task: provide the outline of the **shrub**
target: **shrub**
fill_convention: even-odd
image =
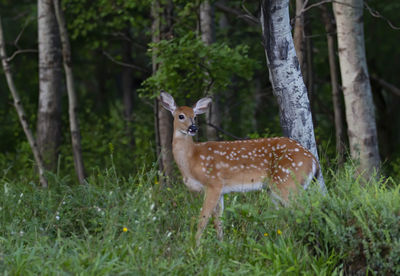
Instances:
[[[400,274],[400,198],[399,187],[390,179],[373,180],[366,184],[362,183],[360,178],[353,179],[354,171],[349,165],[347,168],[338,174],[332,173],[329,183],[330,187],[328,195],[322,196],[314,190],[300,198],[293,207],[282,210],[295,238],[301,240],[317,253],[326,250],[338,252],[342,257],[345,269],[351,274],[355,273],[364,274],[368,272],[383,274]]]

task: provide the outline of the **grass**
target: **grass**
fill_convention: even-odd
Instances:
[[[328,182],[329,193],[322,197],[316,190],[305,193],[289,208],[276,209],[265,191],[243,194],[225,194],[224,228],[225,232],[225,241],[218,241],[211,222],[205,231],[200,247],[194,247],[194,237],[202,196],[191,193],[179,182],[168,188],[161,189],[157,183],[155,169],[148,168],[128,178],[119,177],[114,168],[104,171],[93,173],[86,186],[67,186],[68,179],[50,175],[50,186],[47,190],[38,188],[36,183],[15,181],[5,177],[1,178],[0,197],[0,271],[5,275],[69,275],[73,274],[92,275],[158,275],[163,274],[186,275],[242,275],[333,275],[347,273],[377,273],[381,270],[388,273],[397,273],[400,240],[399,229],[400,202],[399,189],[395,183],[377,181],[363,188],[352,176],[350,168],[333,175]]]

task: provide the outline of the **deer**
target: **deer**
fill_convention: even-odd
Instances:
[[[298,194],[299,190],[307,188],[319,171],[319,163],[312,153],[295,140],[285,137],[281,137],[227,141],[194,142],[193,137],[198,133],[198,128],[195,123],[196,116],[205,113],[212,100],[208,97],[202,98],[192,107],[185,106],[177,107],[174,98],[168,93],[163,90],[160,94],[160,100],[163,107],[171,112],[173,117],[173,131],[172,150],[175,161],[182,175],[184,184],[193,191],[206,193],[204,199],[199,218],[195,239],[197,245],[199,245],[202,234],[212,215],[218,240],[223,240],[223,230],[221,220],[224,207],[224,194],[235,192],[247,192],[267,188],[274,199],[286,206],[289,202],[289,196]]]

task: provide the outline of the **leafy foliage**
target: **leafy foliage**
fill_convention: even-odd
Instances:
[[[161,88],[175,95],[185,95],[186,98],[193,97],[198,97],[211,92],[218,92],[226,90],[229,86],[233,77],[237,76],[249,81],[256,65],[255,61],[249,58],[248,53],[248,46],[242,45],[232,48],[223,43],[217,43],[207,46],[193,33],[188,33],[187,35],[169,40],[163,40],[158,43],[149,45],[153,48],[149,53],[154,53],[157,58],[156,61],[159,67],[156,73],[144,82],[143,94],[150,94],[150,96],[155,96]]]
[[[69,19],[68,27],[71,32],[71,38],[74,39],[82,38],[94,48],[103,47],[107,46],[109,43],[108,39],[127,29],[132,28],[136,31],[146,28],[150,23],[146,16],[149,12],[150,5],[150,1],[139,1],[131,0],[127,1],[121,0],[112,1],[104,0],[97,1],[83,0],[63,0],[64,9],[68,11]]]

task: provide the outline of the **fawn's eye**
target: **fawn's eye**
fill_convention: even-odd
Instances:
[[[178,116],[179,119],[182,120],[186,117],[185,116],[181,114],[181,115]]]

